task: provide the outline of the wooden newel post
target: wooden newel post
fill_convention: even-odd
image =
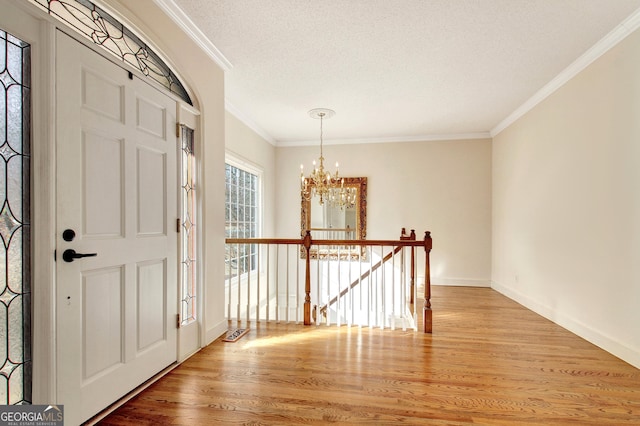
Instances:
[[[430,232],[426,230],[424,239],[425,255],[425,291],[423,313],[423,317],[424,333],[432,333],[432,319],[431,300],[430,302],[431,294],[430,271],[430,253],[432,246],[432,241]]]
[[[411,246],[410,284],[410,304],[414,306],[415,278],[415,247]],[[402,228],[400,240],[411,240],[415,241],[416,237],[415,230],[411,229],[410,235],[406,235],[406,229]]]
[[[305,249],[306,253],[305,259],[306,261],[305,276],[305,291],[304,314],[304,325],[311,325],[311,301],[310,294],[311,290],[310,265],[310,249],[312,242],[310,231],[311,230],[307,230],[303,240],[303,245]]]

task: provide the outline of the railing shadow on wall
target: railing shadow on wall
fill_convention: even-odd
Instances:
[[[313,239],[309,230],[302,239],[226,238],[226,264],[225,301],[228,321],[247,322],[272,321],[302,323],[306,325],[342,325],[387,328],[418,329],[418,301],[422,298],[422,325],[425,333],[432,333],[431,291],[429,258],[432,245],[431,233],[426,231],[423,240],[417,240],[413,229],[408,236],[403,228],[400,238],[396,240]],[[420,264],[424,264],[423,297],[418,297],[417,271]],[[307,255],[301,257],[301,251]]]

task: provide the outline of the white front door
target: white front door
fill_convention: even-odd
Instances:
[[[176,102],[167,96],[63,33],[57,34],[56,85],[57,181],[57,236],[57,402],[65,405],[65,420],[71,425],[86,420],[176,360],[177,356],[176,320],[177,312],[177,239]],[[88,257],[71,259],[71,251]]]

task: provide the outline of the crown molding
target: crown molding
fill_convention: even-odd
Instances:
[[[475,133],[441,134],[423,135],[404,137],[400,136],[396,137],[372,138],[336,139],[324,139],[324,145],[330,145],[364,144],[385,143],[423,142],[434,141],[462,140],[491,139],[490,132],[477,132]],[[277,141],[276,147],[283,147],[314,146],[318,144],[318,139],[314,140],[290,141]]]
[[[640,27],[640,7],[626,19],[571,64],[524,103],[494,127],[490,132],[490,136],[493,138],[531,110],[537,105],[564,85],[596,60],[603,55],[629,35]]]
[[[233,66],[222,53],[205,35],[173,0],[153,0],[155,4],[159,6],[165,13],[210,57],[225,71],[230,70]]]
[[[384,143],[420,142],[435,141],[460,140],[491,139],[490,132],[476,132],[474,133],[444,134],[421,135],[408,137],[402,136],[378,138],[329,139],[324,140],[324,145],[338,145],[361,144]],[[225,100],[225,110],[272,145],[278,147],[314,146],[318,144],[318,139],[310,140],[284,141],[274,139],[270,134],[257,124],[248,116],[226,99]]]
[[[245,114],[237,108],[226,99],[225,100],[225,109],[236,118],[272,145],[277,146],[276,140],[268,133]]]
[[[564,85],[579,73],[629,35],[640,27],[640,7],[615,28],[538,91],[531,97],[489,131],[485,132],[464,134],[426,135],[407,137],[395,137],[364,139],[338,139],[325,141],[328,145],[400,142],[433,141],[437,140],[476,139],[492,138],[496,136]],[[195,43],[225,71],[230,70],[233,66],[217,48],[191,20],[173,0],[153,0]],[[318,141],[277,141],[237,108],[225,100],[225,109],[274,146],[282,147],[305,146],[315,145]]]

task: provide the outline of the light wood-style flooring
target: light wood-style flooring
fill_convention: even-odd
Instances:
[[[252,324],[250,333],[234,343],[214,342],[102,421],[103,425],[148,425],[333,424],[366,423],[370,424],[497,425],[537,424],[541,425],[640,424],[640,370],[624,362],[490,289],[435,286],[433,290],[433,335],[410,331],[267,324]]]

